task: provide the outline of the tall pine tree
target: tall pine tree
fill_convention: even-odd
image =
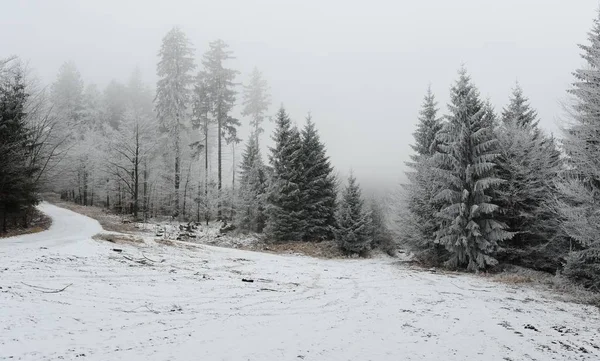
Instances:
[[[73,62],[66,62],[60,66],[56,81],[51,86],[51,97],[55,112],[57,112],[59,117],[64,120],[64,131],[70,134],[74,132],[81,124],[83,109],[83,98],[84,84],[80,74],[76,66]]]
[[[578,69],[574,72],[575,82],[570,92],[574,97],[571,126],[566,129],[563,140],[563,147],[567,157],[568,168],[559,187],[563,196],[559,206],[562,218],[561,227],[573,243],[573,252],[569,255],[564,273],[568,276],[596,290],[600,290],[600,206],[600,137],[600,10],[588,35],[589,45],[579,45],[583,52],[581,56],[585,61],[585,67]]]
[[[486,108],[479,98],[479,92],[472,83],[465,70],[461,69],[458,80],[451,90],[450,115],[436,138],[440,141],[439,150],[434,156],[436,179],[441,189],[433,200],[441,202],[442,206],[436,217],[439,227],[436,233],[436,241],[450,251],[450,257],[446,264],[451,267],[466,266],[468,270],[479,270],[498,263],[494,257],[501,241],[511,238],[512,234],[505,230],[506,225],[496,219],[498,206],[492,202],[492,191],[502,183],[494,174],[495,162],[497,158],[497,142],[489,122],[485,122]]]
[[[0,205],[0,220],[1,224],[0,233],[6,232],[9,218],[20,217],[23,221],[23,226],[27,226],[27,211],[38,202],[36,190],[35,174],[37,170],[31,163],[30,157],[35,144],[32,144],[32,134],[27,125],[25,108],[28,97],[24,81],[24,74],[20,64],[9,64],[11,60],[0,60],[0,155]]]
[[[553,139],[544,135],[538,127],[539,120],[535,111],[530,107],[528,99],[524,96],[521,87],[517,84],[512,93],[508,105],[503,111],[500,125],[496,130],[499,146],[500,155],[497,161],[497,175],[505,181],[497,190],[497,202],[501,209],[499,217],[515,235],[511,240],[505,243],[501,256],[505,261],[552,272],[560,266],[560,257],[556,250],[559,231],[557,221],[557,211],[553,201],[556,190],[555,181],[561,167],[560,154]]]
[[[269,87],[261,72],[255,67],[253,70],[249,84],[244,86],[243,97],[243,103],[244,107],[241,115],[250,117],[250,125],[253,129],[253,134],[258,138],[263,131],[262,124],[264,121],[266,112],[267,112],[270,105],[270,100]]]
[[[372,199],[370,205],[371,230],[372,248],[377,248],[389,254],[390,256],[394,256],[396,251],[396,246],[394,243],[393,237],[389,229],[386,214],[380,200]]]
[[[442,127],[442,121],[437,115],[438,110],[435,98],[430,86],[429,86],[423,102],[419,117],[419,122],[416,130],[413,134],[415,140],[415,144],[411,146],[416,154],[412,157],[414,161],[418,161],[416,158],[423,156],[431,156],[435,151],[435,147],[436,135]]]
[[[441,253],[440,246],[434,242],[437,225],[435,221],[436,205],[433,201],[437,189],[433,178],[431,158],[437,149],[436,135],[442,127],[442,119],[437,116],[438,110],[434,95],[429,87],[425,96],[420,113],[417,129],[414,134],[415,143],[412,147],[416,153],[411,156],[412,161],[406,164],[413,170],[406,173],[410,183],[404,186],[406,193],[408,212],[398,219],[399,229],[403,230],[400,235],[404,244],[414,252],[417,257],[424,261],[436,263]]]
[[[275,143],[274,147],[270,148],[271,152],[270,161],[272,169],[272,178],[268,193],[268,201],[267,212],[268,216],[266,232],[274,241],[297,241],[302,240],[305,227],[305,216],[302,201],[302,186],[304,182],[304,173],[301,156],[302,150],[302,139],[299,131],[292,123],[285,110],[282,106],[276,116],[276,128],[272,138]]]
[[[265,210],[265,198],[267,183],[265,166],[263,163],[255,134],[251,134],[242,157],[242,161],[240,166],[238,203],[236,215],[238,226],[242,229],[261,233],[265,226],[266,217]]]
[[[195,67],[191,44],[184,32],[175,27],[166,34],[162,41],[162,45],[159,54],[160,60],[157,66],[157,74],[159,78],[156,92],[155,107],[162,131],[168,134],[172,140],[175,154],[174,165],[173,217],[179,217],[181,209],[180,194],[182,146],[181,141],[182,131],[187,127],[189,119],[188,110],[190,103],[192,81],[193,83],[192,72]]]
[[[208,91],[205,74],[202,70],[197,76],[194,88],[193,103],[193,111],[192,124],[195,129],[200,129],[200,141],[194,144],[195,150],[198,154],[203,154],[201,161],[203,164],[203,177],[202,184],[198,184],[198,193],[196,201],[197,205],[197,217],[199,222],[200,216],[200,210],[202,207],[204,219],[207,226],[210,219],[209,184],[209,147],[210,127],[213,122],[210,116],[211,108],[211,102]]]
[[[225,140],[228,144],[237,140],[237,128],[240,124],[239,120],[230,115],[236,101],[235,78],[239,72],[225,67],[225,62],[233,58],[233,52],[227,49],[230,47],[221,39],[209,43],[209,50],[203,55],[202,64],[204,68],[202,77],[206,87],[205,91],[210,103],[210,110],[217,125],[217,144],[218,172],[217,187],[219,194],[219,199],[221,199],[222,182],[222,165],[223,161],[222,152],[222,141]],[[217,213],[217,218],[222,219],[221,201],[219,201]]]
[[[306,227],[304,231],[304,239],[312,241],[319,240],[332,239],[335,226],[336,196],[337,197],[335,176],[333,174],[333,169],[327,156],[324,144],[320,140],[317,130],[309,115],[307,118],[305,127],[302,131],[302,145],[301,160],[303,172],[302,196],[302,200],[304,211],[304,218]]]

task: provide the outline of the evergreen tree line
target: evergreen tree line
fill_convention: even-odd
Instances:
[[[335,239],[343,251],[349,254],[366,255],[372,248],[379,248],[391,252],[391,235],[387,230],[385,216],[382,209],[373,203],[370,209],[366,206],[355,178],[351,174],[338,202],[337,181],[325,149],[310,115],[307,117],[305,126],[300,131],[294,124],[282,106],[275,117],[276,128],[272,137],[275,145],[270,148],[269,165],[263,163],[258,146],[258,133],[254,132],[247,145],[241,164],[239,204],[237,210],[237,223],[242,229],[257,232],[264,232],[271,241],[318,241]]]
[[[600,64],[600,17],[589,34],[589,45],[580,46],[586,66],[574,72],[575,81],[569,91],[572,96],[571,121],[565,128],[564,137],[559,141],[543,133],[539,126],[539,118],[518,83],[514,88],[507,107],[498,115],[489,103],[483,100],[465,69],[461,69],[457,80],[451,88],[447,114],[441,118],[431,89],[426,94],[421,110],[413,147],[414,153],[410,162],[409,183],[404,187],[407,212],[401,212],[397,229],[402,242],[423,262],[476,271],[492,268],[501,263],[511,263],[552,272],[559,271],[593,289],[600,290],[600,207],[598,201],[600,186]]]

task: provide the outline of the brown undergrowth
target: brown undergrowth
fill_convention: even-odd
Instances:
[[[8,229],[6,233],[0,232],[0,239],[5,238],[21,235],[30,234],[41,232],[46,230],[50,228],[52,221],[49,217],[44,214],[36,209],[35,208],[29,216],[30,218],[27,227],[23,227],[20,223],[13,225],[9,225]]]

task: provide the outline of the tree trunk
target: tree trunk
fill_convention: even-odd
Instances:
[[[94,206],[94,190],[95,192],[94,186],[94,182],[93,179],[91,183],[90,198],[90,206]]]
[[[133,210],[133,216],[136,221],[138,217],[138,208],[139,186],[139,126],[140,125],[136,124],[136,145],[134,159],[134,179]]]
[[[231,220],[233,221],[235,214],[235,179],[236,172],[235,151],[235,142],[236,141],[232,142],[232,183],[231,204]]]
[[[88,198],[88,176],[88,172],[85,165],[84,164],[83,171],[83,205],[86,206],[89,204],[87,202]]]
[[[218,189],[217,220],[221,220],[222,216],[221,203],[222,177],[222,118],[220,114],[218,116],[218,183],[217,187]]]
[[[82,173],[81,168],[79,168],[78,173],[78,194],[77,203],[82,204]]]
[[[3,210],[2,213],[2,229],[5,234],[7,231],[7,215],[5,210]]]
[[[23,227],[26,228],[28,227],[28,219],[27,210],[28,209],[24,210],[23,215]]]
[[[179,129],[177,129],[175,148],[176,155],[175,162],[175,207],[173,216],[175,218],[179,217],[179,204],[180,200],[179,199],[180,177],[180,148]]]
[[[143,177],[144,177],[143,184],[143,205],[144,221],[146,221],[148,217],[147,218],[148,208],[148,188],[147,190],[148,184],[148,179],[147,162],[148,161],[144,160],[144,164]]]
[[[117,208],[119,212],[119,214],[122,214],[122,201],[121,186],[121,182],[119,182],[118,185],[118,201]]]
[[[208,123],[206,123],[205,126],[205,150],[204,148],[205,154],[205,172],[204,177],[205,175],[204,184],[204,190],[205,196],[204,200],[205,208],[205,218],[206,224],[208,227],[210,215],[208,204],[208,172],[209,168],[208,149]]]
[[[196,205],[197,203],[196,216],[196,222],[199,223],[200,223],[200,211],[201,193],[202,188],[200,180],[198,183],[197,200]]]
[[[182,208],[182,217],[185,222],[186,219],[187,193],[190,177],[192,161],[190,159],[188,170],[184,187],[183,203]]]

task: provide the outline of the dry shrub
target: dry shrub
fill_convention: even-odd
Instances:
[[[85,206],[59,200],[50,202],[57,206],[68,209],[96,220],[100,223],[104,230],[115,232],[134,232],[139,231],[131,221],[130,217],[117,215],[103,208],[94,206]]]
[[[177,243],[174,241],[167,239],[155,239],[155,241],[156,243],[168,246],[177,246]]]
[[[496,282],[504,283],[509,284],[520,284],[531,283],[534,281],[531,277],[523,275],[515,274],[500,274],[495,277],[493,281]]]
[[[131,235],[121,234],[100,233],[93,236],[92,239],[97,240],[107,241],[112,243],[123,244],[141,244],[145,242],[142,238],[133,236]]]
[[[335,241],[323,241],[321,242],[285,242],[281,243],[259,244],[254,245],[252,249],[256,251],[265,251],[280,254],[300,254],[312,257],[329,259],[332,258],[339,258],[344,257],[344,255]]]
[[[510,266],[500,273],[488,275],[494,281],[513,285],[528,284],[541,287],[546,290],[551,292],[554,298],[565,302],[569,302],[599,306],[600,308],[600,294],[592,292],[586,289],[582,286],[574,283],[564,276],[559,273],[555,276],[548,273],[529,269],[517,266]]]
[[[21,222],[19,222],[15,225],[10,225],[9,223],[8,232],[4,233],[0,231],[0,238],[6,238],[20,235],[31,234],[41,232],[49,229],[53,221],[46,215],[35,208],[33,208],[28,216],[29,219],[27,227],[22,226]]]
[[[197,250],[201,248],[201,244],[194,244],[187,242],[168,239],[158,238],[156,238],[155,241],[156,243],[172,247],[176,247],[188,250]]]

